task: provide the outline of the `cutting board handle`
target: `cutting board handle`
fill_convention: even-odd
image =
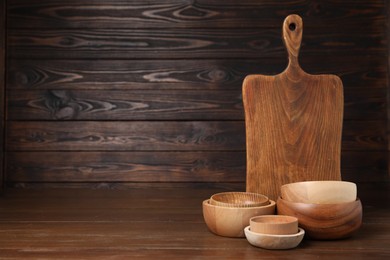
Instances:
[[[289,63],[286,70],[293,70],[296,72],[301,70],[300,65],[299,67],[298,57],[301,44],[302,37],[303,31],[303,23],[302,19],[299,15],[293,14],[286,17],[283,24],[283,38],[288,54]]]

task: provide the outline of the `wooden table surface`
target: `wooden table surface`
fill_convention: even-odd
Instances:
[[[125,189],[8,189],[0,199],[0,259],[174,259],[347,259],[390,259],[390,221],[389,184],[370,185],[365,186],[364,198],[360,195],[364,208],[363,226],[355,236],[346,240],[330,241],[320,241],[304,240],[297,248],[290,250],[266,250],[251,246],[245,239],[219,237],[209,232],[203,220],[201,202],[216,192],[238,189],[235,185],[215,185],[195,184],[191,185],[162,186],[156,185],[144,186],[140,185]]]

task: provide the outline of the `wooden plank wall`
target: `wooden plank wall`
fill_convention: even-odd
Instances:
[[[388,154],[388,174],[390,177],[390,144],[389,140],[390,136],[390,1],[386,1],[386,5],[387,23],[386,22],[387,30],[387,48],[388,46],[387,53],[388,65],[387,86],[387,131],[388,149],[389,153]]]
[[[0,194],[2,194],[4,187],[4,129],[4,123],[5,119],[4,112],[4,96],[5,90],[4,92],[5,86],[5,66],[6,36],[6,31],[5,33],[6,28],[5,21],[6,23],[5,7],[5,3],[3,0],[0,4],[0,15],[1,13],[0,22]]]
[[[132,1],[110,0],[7,0],[7,26],[6,145],[6,180],[9,185],[20,185],[34,183],[91,183],[178,182],[245,182],[245,130],[241,91],[242,79],[249,74],[276,74],[285,68],[287,61],[281,37],[281,25],[287,14],[296,13],[303,17],[304,33],[300,58],[301,66],[311,74],[328,73],[337,74],[342,78],[345,89],[345,117],[342,148],[342,174],[344,179],[356,181],[387,181],[387,76],[386,8],[383,0],[310,1],[232,0],[136,0]]]

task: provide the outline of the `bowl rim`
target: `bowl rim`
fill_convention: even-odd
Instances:
[[[297,232],[298,228],[298,218],[293,216],[285,215],[261,215],[259,216],[255,216],[250,219],[250,226],[252,231],[256,233],[277,234],[281,235],[282,234],[293,234]]]
[[[238,210],[236,209],[248,211],[256,209],[262,209],[270,207],[275,207],[276,205],[276,201],[269,199],[269,204],[263,205],[263,206],[245,207],[238,207],[224,206],[214,205],[209,203],[210,199],[207,199],[202,202],[202,205],[208,205],[206,206],[217,208],[231,210]]]
[[[284,199],[280,196],[277,197],[276,202],[279,200],[283,200],[281,201],[293,204],[297,204],[310,205],[314,205],[318,206],[321,205],[325,206],[325,205],[329,206],[334,205],[339,205],[355,203],[361,202],[360,198],[358,197],[353,201],[342,202],[336,203],[316,203],[298,202],[292,201]]]
[[[269,205],[269,197],[263,194],[251,192],[241,191],[230,191],[226,192],[221,192],[213,194],[210,198],[210,202],[213,201],[215,202],[210,204],[218,206],[235,207],[256,207],[260,206]],[[240,203],[235,203],[227,202],[216,199],[214,198],[223,195],[228,195],[230,194],[236,194],[252,196],[260,197],[261,199],[260,201],[248,204]]]
[[[288,183],[280,186],[280,196],[284,199],[291,201],[317,204],[334,203],[348,202],[356,200],[357,194],[357,184],[353,182],[340,180],[310,180],[308,181],[303,181]]]
[[[298,223],[298,218],[294,217],[295,216],[283,215],[258,215],[260,216],[255,216],[250,219],[251,222],[262,225],[267,225],[276,226],[283,225],[287,225],[295,223]],[[287,219],[290,221],[280,222],[276,222],[272,220],[270,221],[266,220],[269,218],[270,219]],[[261,222],[257,222],[256,219],[263,219],[266,221]]]
[[[355,182],[340,180],[310,180],[306,181],[300,181],[288,183],[282,185],[281,187],[287,186],[290,185],[298,184],[303,183],[301,184],[306,183],[310,184],[313,183],[346,183],[347,185],[354,184],[352,185],[357,186]]]
[[[294,234],[287,234],[283,235],[271,234],[262,233],[254,232],[250,230],[250,226],[248,226],[244,228],[244,232],[246,233],[247,232],[252,235],[257,236],[279,238],[290,238],[302,236],[305,234],[305,230],[303,228],[299,227],[298,228],[298,232]]]

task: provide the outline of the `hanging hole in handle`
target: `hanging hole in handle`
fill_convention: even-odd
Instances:
[[[289,28],[291,31],[295,31],[296,27],[296,24],[295,23],[291,23],[289,24]]]

